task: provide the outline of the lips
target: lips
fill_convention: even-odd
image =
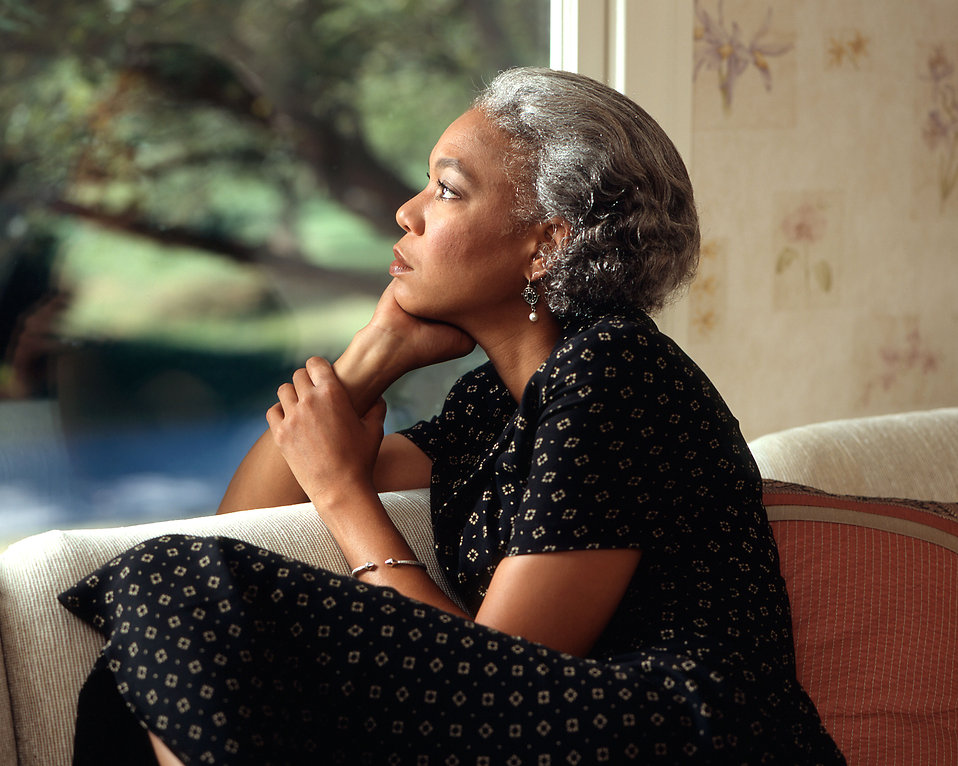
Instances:
[[[395,260],[390,264],[389,271],[390,275],[396,276],[413,271],[413,270],[403,258],[401,253],[396,246],[393,249]]]

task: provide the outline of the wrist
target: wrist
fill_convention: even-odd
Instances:
[[[333,368],[338,378],[346,390],[356,412],[361,415],[365,414],[386,390],[393,383],[407,371],[396,366],[396,356],[381,332],[370,332],[367,327],[357,333],[347,348],[334,364]]]
[[[330,532],[341,545],[358,541],[385,525],[391,524],[374,488],[361,483],[341,482],[337,481],[334,486],[329,486],[315,493],[310,493],[310,501]]]

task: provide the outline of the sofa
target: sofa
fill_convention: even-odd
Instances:
[[[803,426],[756,439],[750,445],[764,478],[765,501],[778,545],[791,602],[799,675],[852,766],[955,766],[958,755],[958,407]],[[235,536],[330,570],[346,572],[346,561],[310,505],[298,505],[104,530],[51,531],[17,542],[0,555],[0,765],[61,766],[70,762],[76,695],[99,650],[100,635],[70,616],[56,601],[55,594],[117,553],[142,540],[170,532]],[[428,521],[428,490],[383,494],[387,510],[437,581],[445,587],[434,558]]]

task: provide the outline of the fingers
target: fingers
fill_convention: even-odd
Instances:
[[[270,429],[274,429],[280,425],[281,425],[284,419],[284,411],[281,404],[277,403],[269,408],[266,413],[266,419]]]
[[[287,413],[292,412],[293,408],[303,399],[307,397],[310,389],[314,386],[312,379],[305,369],[299,368],[293,374],[291,382],[281,384],[276,392],[278,403],[272,406],[267,412],[267,419],[271,426],[275,422],[281,422]]]
[[[305,366],[305,371],[314,386],[318,386],[325,382],[328,382],[331,378],[335,378],[335,374],[329,361],[321,357],[314,356],[307,359]]]
[[[277,390],[277,398],[280,406],[284,411],[292,409],[299,400],[297,392],[293,384],[289,383],[283,383]]]
[[[317,394],[335,408],[352,408],[352,403],[348,393],[334,371],[331,363],[326,359],[319,357],[312,357],[307,360],[305,368],[298,370],[294,375],[294,382],[301,397],[310,396]]]
[[[314,383],[307,371],[303,368],[299,368],[293,373],[291,381],[298,401],[307,398],[315,387]]]
[[[312,396],[319,388],[324,395],[329,397],[338,405],[337,397],[341,394],[345,397],[345,393],[329,362],[321,357],[311,357],[304,368],[297,369],[293,374],[290,382],[282,384],[277,390],[278,404],[272,406],[268,412],[268,418],[271,411],[273,419],[280,420],[300,402]]]

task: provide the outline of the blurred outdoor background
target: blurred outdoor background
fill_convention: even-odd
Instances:
[[[509,65],[548,64],[549,0],[81,0],[0,0],[0,549],[13,540],[48,528],[123,524],[212,513],[238,461],[262,430],[277,387],[311,354],[334,358],[368,317],[387,282],[392,245],[399,237],[394,210],[423,186],[429,150],[446,125],[463,111],[480,85]],[[388,429],[401,428],[436,411],[454,377],[483,360],[475,356],[406,377],[390,391]]]

